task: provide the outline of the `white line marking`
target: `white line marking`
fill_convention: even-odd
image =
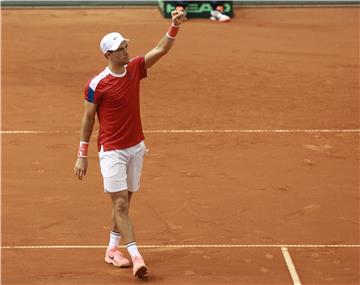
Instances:
[[[139,248],[360,248],[360,245],[353,244],[343,245],[310,245],[292,244],[286,245],[264,244],[216,244],[213,245],[209,244],[192,244],[187,245],[138,245]],[[0,249],[87,249],[106,248],[108,245],[27,245],[15,245],[13,246],[1,246]],[[123,245],[119,247],[124,247]]]
[[[25,130],[10,130],[8,131],[0,131],[0,134],[61,134],[74,133],[76,132],[63,131],[57,130],[59,131],[43,131]]]
[[[304,130],[298,129],[276,129],[272,130],[262,129],[231,129],[225,130],[227,129],[223,130],[153,130],[143,131],[146,133],[314,133],[318,132],[329,133],[360,132],[360,129],[302,129]]]
[[[200,133],[207,133],[205,134],[214,133],[360,133],[360,129],[272,129],[225,129],[211,130],[199,129],[195,130],[187,129],[173,129],[171,130],[144,130],[144,133],[154,134],[159,133],[169,134],[176,133],[183,133],[187,134]],[[21,130],[2,130],[0,133],[5,135],[8,134],[68,134],[79,133],[79,131],[73,131],[55,130],[51,131]]]
[[[289,271],[294,285],[301,285],[301,283],[297,273],[296,270],[295,266],[288,251],[287,247],[282,247],[281,250],[287,266]]]

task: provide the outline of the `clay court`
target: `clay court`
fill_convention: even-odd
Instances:
[[[89,78],[101,71],[106,63],[98,48],[100,38],[110,31],[119,31],[130,39],[130,55],[145,55],[167,31],[169,24],[156,7],[149,8],[91,9],[2,9],[2,284],[62,284],[66,285],[89,284],[259,284],[359,284],[359,134],[359,7],[235,8],[235,18],[229,23],[221,24],[205,19],[191,19],[184,24],[172,51],[148,71],[148,78],[142,81],[141,109],[147,148],[141,191],[134,196],[131,212],[139,245],[150,269],[149,278],[136,280],[129,269],[117,269],[104,263],[103,259],[111,224],[111,202],[103,190],[96,149],[96,133],[92,136],[88,175],[80,182],[73,173],[83,109],[83,89]],[[290,263],[286,262],[286,251],[290,254]]]

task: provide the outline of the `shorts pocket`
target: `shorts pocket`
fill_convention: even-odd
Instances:
[[[146,146],[144,142],[145,141],[143,141],[139,143],[135,152],[135,155],[145,156],[144,155],[146,151]]]
[[[115,158],[116,153],[112,151],[108,151],[110,152],[103,152],[99,154],[100,165],[101,173],[103,177],[112,177],[116,175],[120,172],[121,168],[121,163],[118,162],[120,161],[116,161],[116,156]]]

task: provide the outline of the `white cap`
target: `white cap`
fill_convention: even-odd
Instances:
[[[127,39],[123,38],[123,37],[120,33],[116,32],[113,32],[108,34],[103,37],[100,43],[100,47],[101,51],[105,54],[108,51],[112,51],[118,49],[118,48],[123,41],[130,41]]]

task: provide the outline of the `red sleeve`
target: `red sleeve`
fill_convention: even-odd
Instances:
[[[147,77],[147,71],[145,67],[145,60],[143,56],[138,56],[134,58],[130,61],[130,62],[128,66],[132,68],[138,75],[140,80],[146,77]]]
[[[98,87],[96,86],[92,87],[91,81],[89,81],[85,88],[84,93],[84,99],[91,103],[95,104],[99,104],[101,101],[101,97],[102,99],[101,93]]]
[[[143,56],[142,56],[140,57],[139,58],[139,64],[140,74],[140,78],[142,79],[147,77],[147,71],[145,67],[145,60]]]

